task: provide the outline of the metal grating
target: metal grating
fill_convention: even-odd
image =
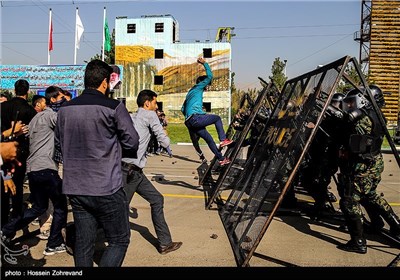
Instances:
[[[225,152],[231,155],[232,163],[219,172],[219,176],[216,180],[209,174],[203,177],[203,183],[208,186],[210,200],[206,203],[208,208],[215,201],[218,206],[218,211],[234,253],[236,261],[238,266],[249,266],[249,262],[269,226],[287,191],[291,185],[325,114],[338,84],[345,81],[355,85],[354,81],[347,77],[344,70],[348,67],[355,68],[361,77],[361,71],[356,59],[347,56],[325,66],[290,80],[285,83],[283,90],[264,126],[249,156],[238,158],[243,142],[249,130],[239,134],[235,147]],[[386,129],[386,135],[400,167],[400,158]],[[367,90],[367,96],[376,111],[380,111],[369,90]],[[257,116],[263,106],[257,100],[252,115]],[[260,93],[259,97],[263,101],[268,95],[269,86]],[[256,117],[244,126],[249,128],[256,119]],[[380,122],[384,123],[383,115],[379,112]],[[211,172],[214,168],[210,165],[206,172]],[[363,85],[367,85],[365,79],[361,78]],[[227,199],[222,199],[226,195]]]

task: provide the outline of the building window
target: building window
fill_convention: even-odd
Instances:
[[[203,102],[203,110],[205,110],[207,112],[211,112],[211,102]]]
[[[155,23],[155,31],[156,33],[160,33],[164,32],[164,23]]]
[[[212,49],[210,48],[203,48],[203,57],[206,58],[212,58]]]
[[[155,49],[155,59],[163,59],[163,49]]]
[[[154,85],[163,85],[163,75],[155,75],[154,78]]]
[[[127,33],[136,33],[136,24],[127,24]]]

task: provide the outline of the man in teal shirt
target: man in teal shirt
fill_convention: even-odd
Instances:
[[[232,141],[226,137],[221,119],[218,115],[212,114],[207,114],[203,110],[203,94],[209,84],[211,83],[213,76],[212,72],[208,64],[203,58],[199,58],[197,62],[203,65],[207,75],[198,77],[195,85],[191,88],[187,94],[181,110],[185,117],[185,124],[190,132],[195,133],[205,140],[211,150],[219,161],[220,165],[225,165],[230,163],[229,159],[224,157],[217,147],[212,137],[207,130],[206,127],[212,124],[215,125],[220,142],[221,140],[220,147],[226,146],[232,143]]]

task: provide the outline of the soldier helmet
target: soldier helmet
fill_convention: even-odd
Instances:
[[[331,101],[334,102],[339,102],[343,101],[343,100],[345,97],[346,96],[342,93],[335,93],[332,97]]]
[[[354,88],[348,92],[346,96],[343,100],[344,106],[346,110],[349,109],[359,109],[370,106],[370,102],[367,99],[363,94],[364,89],[362,88]]]
[[[346,96],[342,93],[337,93],[339,92],[335,93],[334,94],[332,97],[331,101],[331,105],[337,108],[341,108],[342,106],[341,107],[342,102],[345,97]]]
[[[383,92],[377,85],[373,84],[372,84],[368,86],[378,106],[381,108],[385,106],[385,101],[384,97]]]

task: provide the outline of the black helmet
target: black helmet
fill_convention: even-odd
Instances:
[[[343,100],[345,97],[346,96],[342,93],[335,93],[332,97],[331,101],[334,102],[339,102],[343,101]]]
[[[383,92],[377,85],[373,84],[372,84],[368,86],[378,106],[381,108],[385,106],[385,101],[384,97]]]
[[[331,102],[330,104],[335,107],[341,109],[342,107],[342,102],[345,97],[346,96],[342,93],[334,93],[332,97]]]
[[[343,108],[347,111],[347,109],[359,109],[370,106],[370,102],[367,99],[363,94],[364,90],[364,88],[354,88],[348,92],[346,96],[343,100],[344,103],[347,108]]]

